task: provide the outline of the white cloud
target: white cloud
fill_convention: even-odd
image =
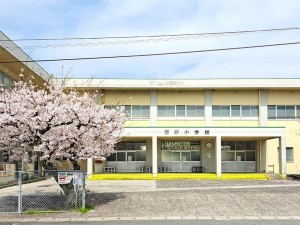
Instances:
[[[23,37],[62,37],[113,36],[191,33],[276,28],[297,26],[299,20],[300,2],[295,0],[286,1],[272,0],[255,0],[249,1],[229,0],[225,1],[219,0],[214,1],[208,0],[201,1],[193,0],[127,0],[87,1],[71,1],[45,0],[41,1],[27,0],[22,1],[10,0],[10,4],[1,5],[0,18],[0,29],[12,39]],[[65,68],[73,67],[72,74],[77,77],[88,77],[92,75],[99,77],[180,78],[237,77],[299,77],[300,64],[298,62],[300,46],[279,47],[225,52],[200,53],[189,55],[185,55],[106,60],[80,61],[48,63],[40,63],[46,70],[56,75],[60,73],[62,64]],[[274,33],[246,35],[193,40],[138,44],[97,46],[93,47],[69,48],[53,48],[26,50],[35,59],[86,57],[182,51],[229,47],[247,45],[254,45],[295,41],[299,41],[299,31]],[[23,45],[38,44],[35,42],[17,43]]]

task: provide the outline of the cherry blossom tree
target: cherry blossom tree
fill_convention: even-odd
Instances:
[[[77,91],[66,91],[63,85],[48,86],[47,84],[42,90],[35,86],[32,81],[19,81],[14,83],[12,90],[2,90],[0,97],[0,145],[5,146],[6,150],[11,151],[11,159],[28,159],[30,152],[40,152],[42,162],[49,167],[53,167],[58,160],[67,160],[75,167],[77,167],[77,162],[81,160],[93,157],[93,158],[104,159],[114,152],[114,147],[121,137],[125,120],[125,115],[122,107],[111,109],[107,109],[102,105],[95,104],[94,96],[86,93],[80,95]]]

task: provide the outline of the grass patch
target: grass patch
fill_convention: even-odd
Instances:
[[[87,204],[85,205],[85,209],[80,208],[78,211],[83,214],[84,214],[94,209],[91,205]]]
[[[49,211],[38,211],[32,210],[28,210],[23,213],[25,214],[31,215],[38,214],[52,213],[56,213],[58,211],[47,210]]]

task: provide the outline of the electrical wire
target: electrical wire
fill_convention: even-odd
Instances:
[[[127,58],[143,57],[160,56],[172,55],[187,54],[199,53],[210,52],[224,51],[237,50],[248,49],[257,48],[272,47],[281,46],[292,45],[296,45],[300,44],[300,42],[289,42],[287,43],[283,43],[267,44],[261,45],[243,46],[237,47],[223,48],[211,49],[201,50],[187,51],[173,52],[157,53],[143,54],[127,55],[109,56],[89,57],[71,58],[51,59],[26,60],[22,61],[0,61],[0,63],[10,64],[11,63],[16,63],[23,62],[21,63],[40,62],[48,62],[67,61],[88,60],[108,59]]]
[[[232,31],[222,32],[201,33],[194,33],[174,34],[153,35],[145,35],[125,36],[116,36],[96,37],[75,37],[55,38],[25,38],[6,40],[0,40],[3,41],[15,41],[13,42],[20,41],[42,41],[63,40],[83,40],[104,39],[121,39],[142,38],[147,38],[168,37],[189,36],[196,36],[203,35],[201,36],[226,35],[236,34],[251,33],[274,32],[288,31],[293,30],[299,30],[300,28],[298,27],[291,27],[287,28],[275,28],[271,29],[253,30]]]
[[[109,39],[121,39],[121,40],[117,40],[94,42],[77,43],[55,44],[35,45],[21,46],[22,49],[50,48],[55,48],[78,47],[85,47],[103,45],[108,45],[131,44],[136,44],[154,42],[165,42],[172,41],[185,40],[205,38],[226,36],[241,35],[253,34],[257,33],[276,32],[290,31],[295,30],[299,30],[300,28],[296,27],[289,28],[280,28],[276,29],[256,30],[237,31],[229,32],[207,33],[174,34],[160,35],[139,36],[109,37],[101,37],[79,38],[56,38],[34,39],[15,39],[11,41],[40,41],[67,40],[71,40],[104,39],[102,40]],[[7,49],[14,50],[20,47],[17,46],[13,47],[6,45],[8,46],[3,46]],[[130,39],[128,40],[122,40],[123,39]],[[1,40],[4,41],[10,41],[8,40]]]

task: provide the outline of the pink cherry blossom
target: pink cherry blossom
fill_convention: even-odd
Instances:
[[[0,95],[0,145],[11,152],[11,159],[28,159],[29,152],[41,152],[41,159],[52,164],[60,160],[67,160],[71,162],[78,161],[92,157],[95,158],[104,159],[114,152],[114,146],[121,138],[124,129],[125,115],[122,107],[111,109],[104,108],[104,105],[96,104],[94,100],[96,96],[85,93],[80,95],[77,91],[66,91],[62,85],[52,86],[46,86],[45,89],[40,89],[31,82],[18,81],[14,83],[14,87],[10,90],[4,90]]]

